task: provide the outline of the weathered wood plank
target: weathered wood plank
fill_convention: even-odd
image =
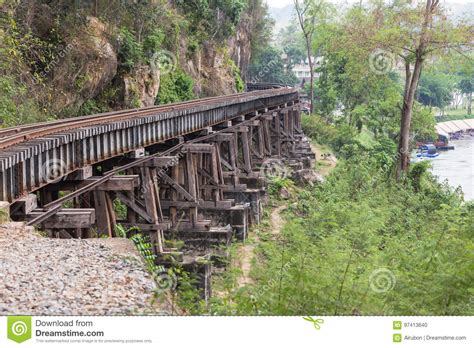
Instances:
[[[95,209],[67,209],[65,208],[58,212],[41,223],[41,227],[47,229],[62,229],[85,228],[90,228],[94,225],[95,221]],[[36,209],[24,216],[22,220],[27,221],[36,217],[42,214],[46,211],[43,209]]]

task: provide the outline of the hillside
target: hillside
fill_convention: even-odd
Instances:
[[[132,4],[128,2],[99,0],[68,3],[58,0],[10,0],[0,2],[1,21],[0,26],[0,116],[5,126],[55,118],[74,116],[127,108],[142,107],[203,97],[234,93],[243,89],[243,83],[252,53],[252,43],[260,33],[255,28],[262,14],[260,1],[235,0],[212,5],[201,3],[157,0]]]

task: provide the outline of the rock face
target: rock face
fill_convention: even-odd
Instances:
[[[194,79],[195,83],[194,91],[196,95],[204,97],[236,93],[236,86],[234,77],[229,68],[229,60],[228,53],[223,50],[219,50],[211,43],[206,43],[201,50],[195,53],[192,59],[186,62],[184,70]]]
[[[298,184],[314,186],[315,184],[324,182],[324,178],[322,175],[311,169],[303,169],[301,170],[295,171],[292,175],[292,179]]]
[[[117,77],[116,82],[119,88],[119,99],[118,103],[121,103],[123,108],[136,107],[145,107],[155,105],[156,96],[158,95],[160,84],[160,71],[156,66],[152,65],[150,66],[146,65],[134,70],[132,73]]]
[[[185,72],[189,74],[195,81],[195,94],[201,97],[213,96],[236,93],[237,89],[236,83],[230,65],[232,61],[240,71],[242,79],[245,80],[251,57],[251,24],[252,20],[249,15],[244,13],[234,35],[228,39],[223,47],[217,47],[215,43],[210,42],[203,45],[201,49],[193,54],[191,58],[181,64]],[[187,43],[182,39],[180,56],[186,56],[186,51]]]
[[[108,41],[105,25],[94,17],[88,17],[87,22],[80,35],[76,35],[66,42],[66,46],[62,48],[60,55],[61,59],[57,62],[56,66],[50,67],[53,74],[49,83],[52,87],[55,100],[53,104],[57,112],[61,111],[66,108],[74,110],[81,106],[83,102],[96,96],[111,82],[117,72],[117,56],[112,43]]]
[[[228,46],[230,50],[230,55],[232,59],[235,63],[241,72],[243,81],[247,80],[246,72],[247,73],[250,62],[251,56],[251,25],[252,19],[246,14],[244,14],[243,18],[237,27],[235,36],[230,39],[228,43]]]
[[[63,28],[60,34],[63,41],[62,46],[56,46],[57,59],[53,60],[41,74],[41,83],[36,84],[34,93],[40,95],[42,100],[51,108],[51,113],[65,116],[76,115],[80,108],[85,102],[95,98],[100,99],[98,105],[117,109],[143,107],[154,105],[160,86],[161,73],[158,66],[147,65],[144,63],[128,72],[119,71],[118,45],[114,38],[118,29],[112,22],[105,22],[95,16],[89,16],[74,27],[74,31],[69,32],[67,28]],[[197,97],[203,97],[237,93],[237,88],[234,68],[238,68],[244,81],[251,57],[252,28],[256,25],[251,13],[244,12],[233,36],[225,42],[208,41],[193,52],[189,52],[190,42],[184,34],[171,50],[175,53],[178,67],[194,79],[194,92]],[[26,26],[36,35],[45,40],[50,40],[54,31],[56,16],[50,5],[31,0],[28,4],[28,13],[32,13],[25,16]],[[42,88],[45,83],[47,88]]]

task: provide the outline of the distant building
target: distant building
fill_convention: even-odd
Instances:
[[[296,76],[299,80],[299,84],[304,83],[302,82],[307,82],[310,80],[311,74],[310,67],[308,62],[307,59],[306,60],[299,63],[293,65],[292,70]],[[323,59],[323,57],[313,57],[314,65],[314,69],[318,68],[320,65]],[[318,78],[319,74],[315,74],[315,78]]]

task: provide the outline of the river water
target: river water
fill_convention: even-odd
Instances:
[[[474,138],[473,138],[454,141],[450,141],[450,145],[455,145],[455,150],[441,151],[439,156],[433,159],[429,159],[432,163],[432,173],[438,177],[440,181],[448,180],[450,186],[455,187],[461,186],[464,193],[465,200],[474,200]]]

